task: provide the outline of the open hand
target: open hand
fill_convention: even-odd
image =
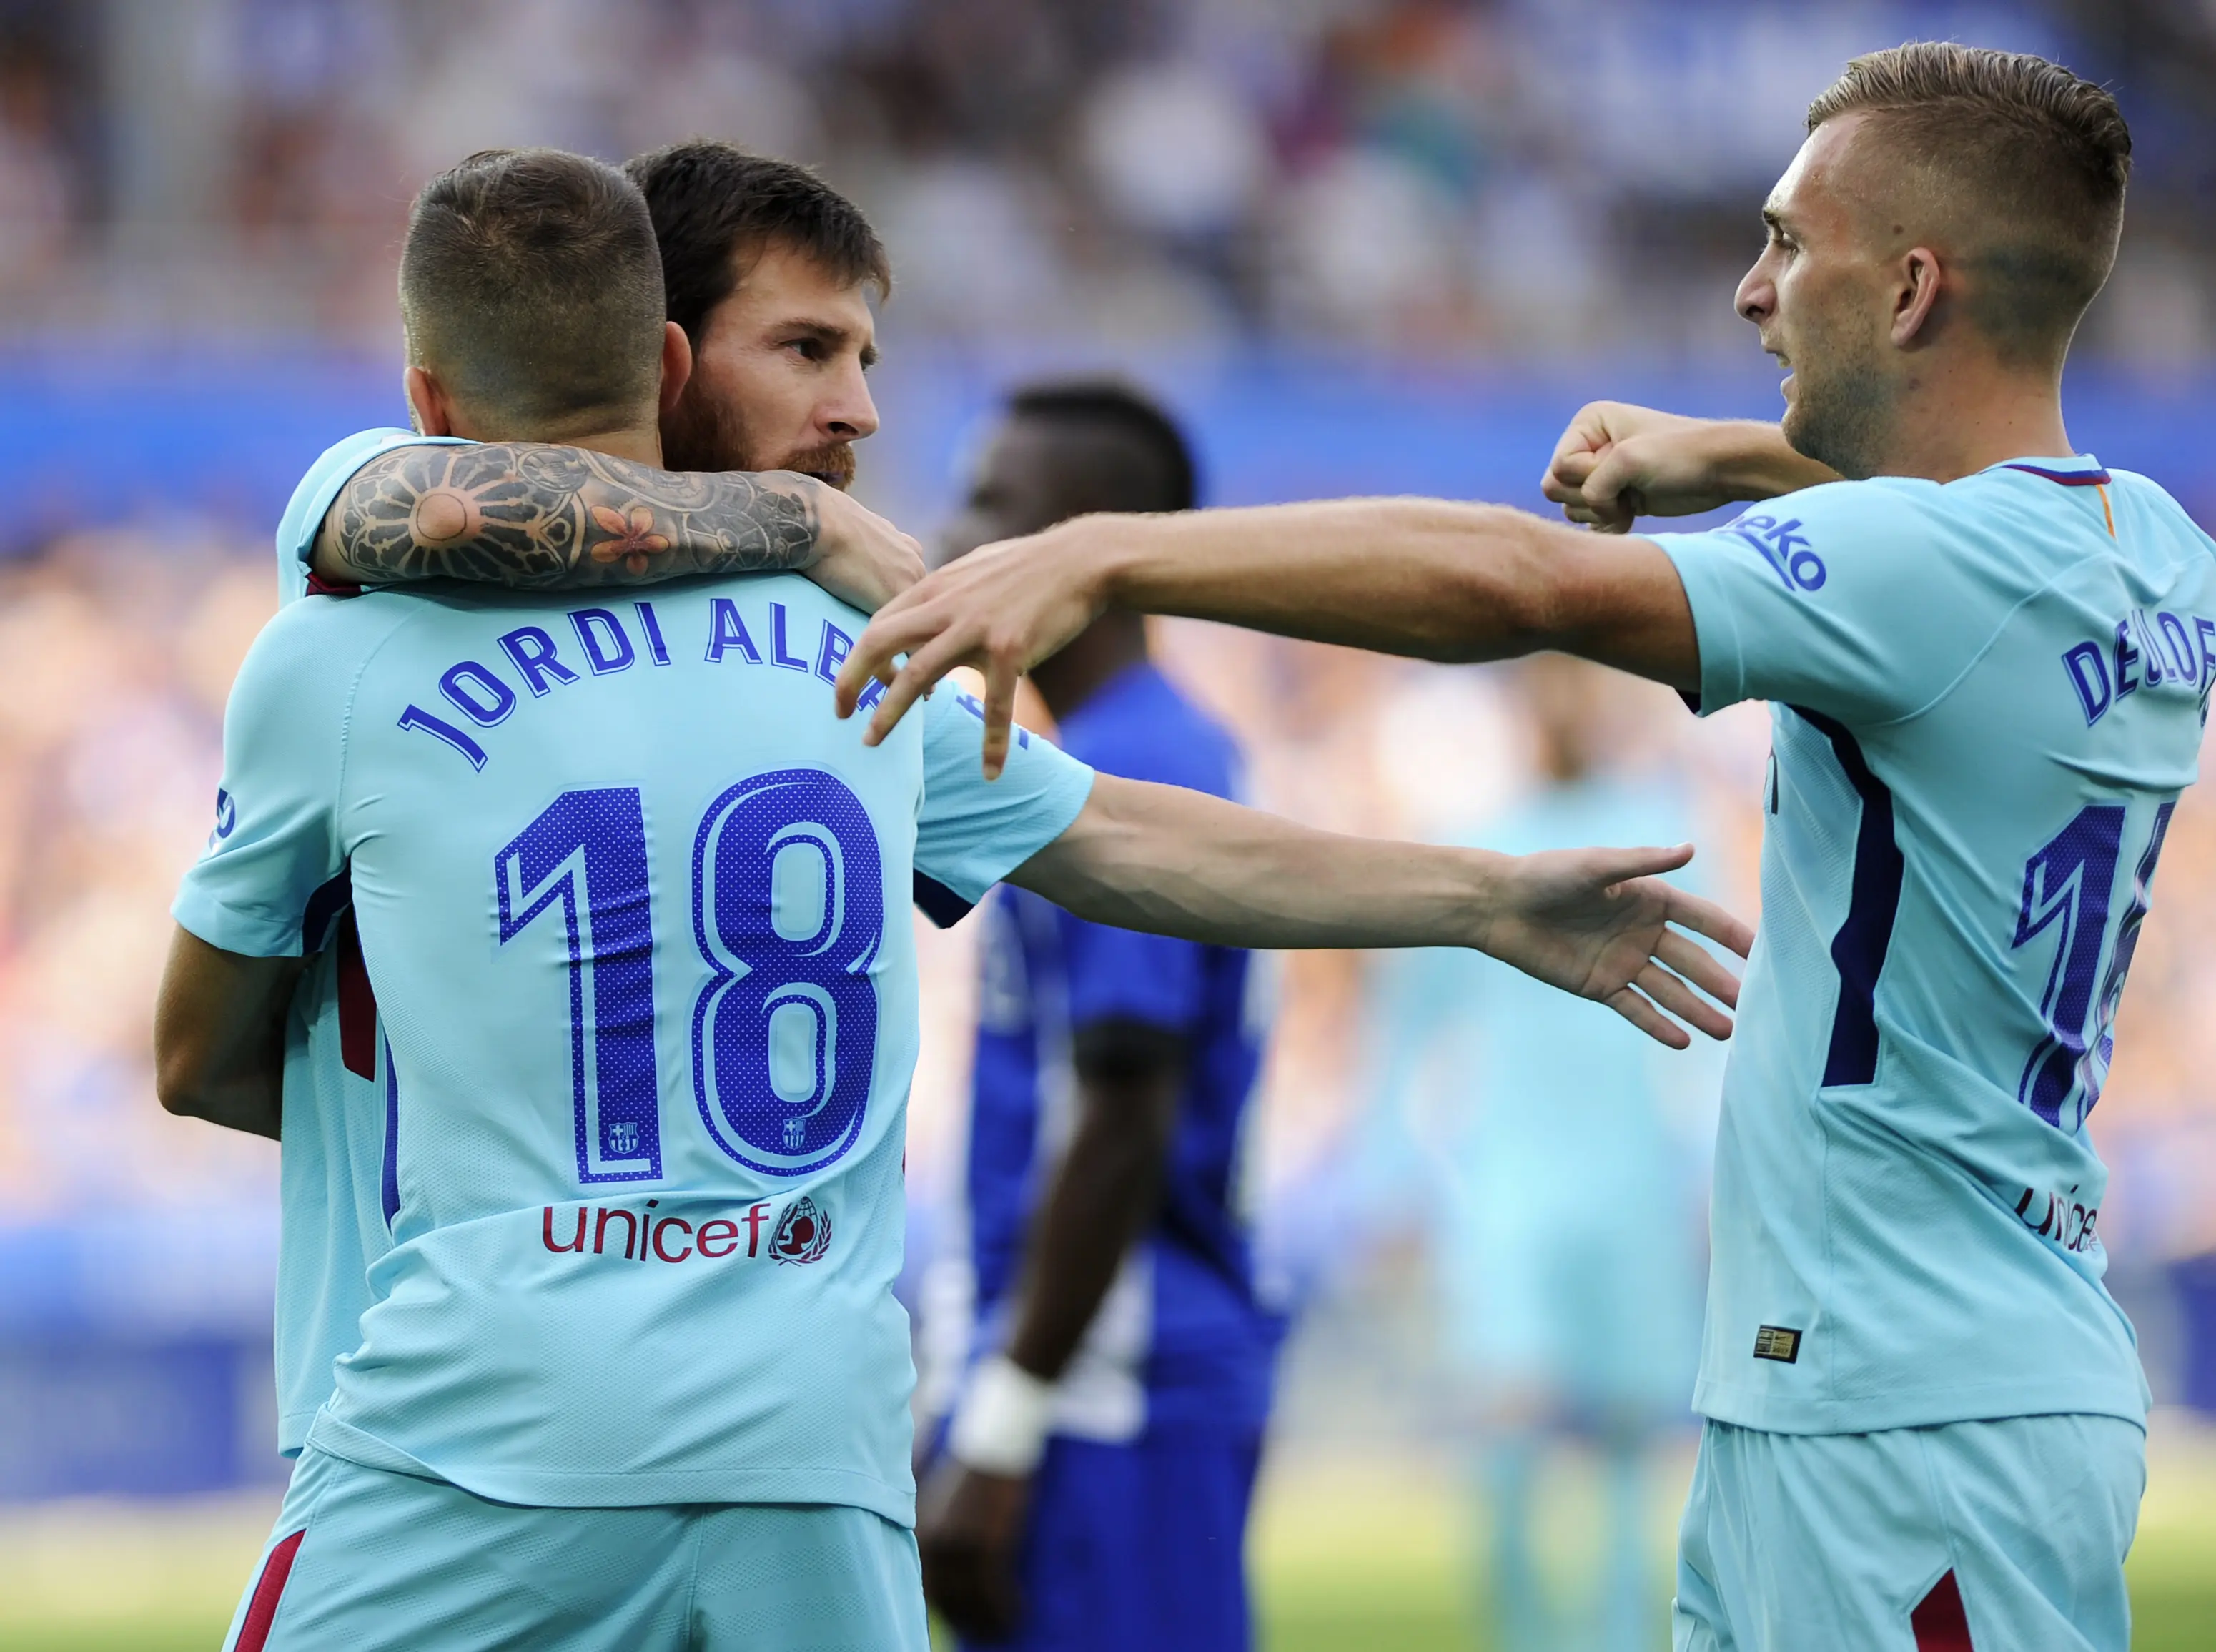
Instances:
[[[1098,581],[1068,523],[1031,536],[984,547],[933,572],[878,612],[842,667],[836,682],[838,713],[848,717],[873,678],[887,687],[865,734],[865,744],[877,744],[932,686],[958,665],[974,667],[985,675],[983,764],[988,778],[997,778],[1006,761],[1019,677],[1084,630],[1102,610]]]
[[[1753,942],[1752,929],[1720,906],[1665,884],[1656,875],[1679,868],[1693,859],[1690,844],[1671,848],[1584,848],[1543,852],[1511,860],[1499,912],[1486,930],[1481,950],[1557,988],[1606,1004],[1656,1040],[1681,1050],[1691,1042],[1680,1020],[1717,1039],[1730,1036],[1732,1020],[1719,1006],[1736,1008],[1739,982],[1731,971],[1680,928],[1708,937],[1744,959]]]
[[[918,1536],[926,1596],[930,1605],[965,1639],[990,1641],[1007,1638],[1018,1626],[1023,1607],[1015,1571],[1031,1485],[1028,1478],[987,1473],[970,1468],[951,1457],[944,1457],[926,1482],[919,1511]]]

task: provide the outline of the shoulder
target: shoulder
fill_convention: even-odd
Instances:
[[[1173,785],[1222,796],[1231,795],[1242,763],[1238,743],[1224,728],[1151,667],[1142,680],[1111,685],[1102,699],[1083,707],[1063,724],[1061,740],[1066,752],[1096,769],[1128,779]]]
[[[419,613],[435,610],[436,601],[424,596],[371,592],[359,596],[311,595],[282,607],[259,632],[241,668],[238,681],[266,685],[273,681],[324,682],[348,675]]]

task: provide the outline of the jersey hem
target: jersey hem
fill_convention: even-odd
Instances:
[[[480,1464],[427,1462],[357,1427],[337,1421],[327,1412],[319,1414],[306,1441],[311,1447],[364,1467],[442,1481],[489,1501],[539,1507],[627,1507],[698,1503],[834,1505],[862,1508],[907,1529],[915,1526],[915,1494],[862,1470],[840,1467],[719,1468],[654,1470],[571,1471],[512,1469]]]
[[[1696,1387],[1692,1409],[1705,1419],[1761,1432],[1790,1434],[1862,1433],[2033,1415],[2080,1415],[2110,1416],[2145,1428],[2148,1402],[2143,1391],[2125,1402],[2110,1394],[2088,1393],[2082,1385],[2061,1383],[1997,1385],[1985,1390],[1908,1390],[1890,1393],[1883,1402],[1800,1400],[1786,1401],[1749,1394],[1732,1384],[1703,1379]]]
[[[178,925],[212,946],[243,956],[267,958],[302,956],[303,950],[299,918],[282,919],[250,915],[206,891],[188,873],[171,907],[171,915]]]

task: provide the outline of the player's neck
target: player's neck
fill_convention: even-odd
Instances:
[[[1987,361],[1941,367],[1911,386],[1895,410],[1890,445],[1877,473],[1949,482],[2015,458],[2064,456],[2073,453],[2063,420],[2057,383],[2046,374],[2009,371]]]
[[[658,467],[662,466],[662,453],[658,428],[650,425],[643,428],[564,435],[561,445],[570,446]]]

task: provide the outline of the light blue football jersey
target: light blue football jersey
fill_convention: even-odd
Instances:
[[[1897,478],[1826,485],[1770,501],[1709,533],[1655,536],[1681,575],[1698,632],[1703,712],[1753,697],[1774,701],[1760,923],[1725,1082],[1712,1211],[1713,1270],[1696,1407],[1713,1419],[1776,1432],[1856,1432],[2042,1413],[2083,1412],[2142,1420],[2147,1396],[2130,1325],[2106,1291],[2099,1219],[2108,1176],[2086,1127],[2109,1065],[2111,1030],[2174,803],[2194,777],[2216,648],[2216,546],[2155,484],[2084,457],[2010,462],[1945,484]]]
[[[309,1443],[367,1465],[428,1472],[498,1501],[556,1506],[721,1501],[841,1502],[910,1521],[908,1322],[890,1291],[902,1259],[904,1108],[918,1039],[911,868],[969,900],[1068,828],[1089,792],[1092,771],[1041,741],[1019,738],[1002,780],[983,781],[975,703],[945,691],[874,751],[833,714],[829,683],[863,617],[795,576],[663,585],[643,599],[520,595],[447,587],[293,603],[271,622],[241,669],[226,724],[225,818],[177,897],[178,921],[219,947],[257,956],[297,952],[305,903],[345,868],[393,1071],[392,1248],[369,1266],[370,1305]]]
[[[287,1021],[280,1186],[280,1228],[273,1341],[280,1451],[297,1455],[317,1411],[330,1394],[335,1359],[359,1346],[359,1318],[370,1303],[366,1268],[390,1245],[385,1156],[392,1078],[348,906],[350,893],[341,876],[310,906],[303,948],[317,953],[296,988]],[[305,476],[280,521],[275,544],[280,605],[307,595],[307,558],[323,520],[342,487],[363,464],[395,447],[451,441],[385,428],[358,433],[326,451]]]

